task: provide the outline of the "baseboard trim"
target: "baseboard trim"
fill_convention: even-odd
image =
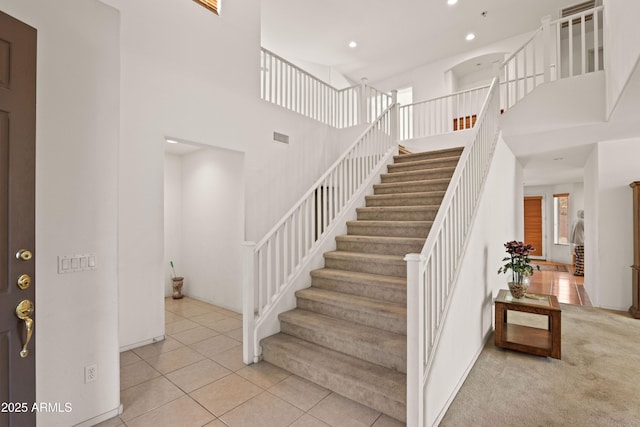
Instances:
[[[135,343],[121,347],[119,351],[122,353],[123,352],[150,344],[152,344],[158,342],[164,341],[166,337],[167,336],[163,335]]]
[[[87,420],[80,423],[74,425],[73,427],[90,427],[115,417],[123,413],[123,406],[121,403],[118,407],[111,410],[107,412]]]

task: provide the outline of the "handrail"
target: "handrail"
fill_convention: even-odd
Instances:
[[[543,19],[542,24],[522,46],[506,58],[500,69],[500,76],[504,89],[501,106],[503,110],[509,109],[525,97],[540,84],[590,72],[601,70],[599,48],[603,48],[604,36],[599,24],[604,9],[602,5],[594,8],[552,21],[549,17]],[[593,21],[592,29],[587,27],[587,17],[592,17]],[[580,64],[579,71],[573,66],[576,58]],[[593,45],[593,57],[590,56],[589,44]],[[567,24],[568,30],[563,32],[563,24]],[[578,34],[574,34],[573,27],[578,28]],[[594,35],[588,35],[587,31],[592,31]],[[551,63],[553,57],[556,63]]]
[[[434,357],[456,282],[459,263],[466,246],[470,230],[497,140],[499,129],[499,81],[494,77],[469,143],[464,149],[422,250],[420,254],[406,255],[407,270],[407,425],[424,425],[424,406],[418,402],[424,402],[425,389]]]
[[[517,56],[520,52],[524,50],[530,43],[534,41],[543,30],[542,26],[535,30],[534,32],[530,38],[525,41],[521,47],[516,50],[503,61],[503,64],[507,63]]]
[[[331,87],[333,89],[337,92],[344,91],[349,89],[358,87],[360,85],[353,85],[349,87],[341,89],[336,88],[329,83],[313,75],[302,68],[292,63],[281,56],[268,49],[261,47],[261,50],[276,58],[310,78],[322,83],[327,86]]]
[[[490,86],[488,85],[476,88],[458,92],[429,100],[401,106],[399,110],[400,141],[411,139],[427,137],[471,128],[475,125],[478,115]]]
[[[257,244],[245,242],[245,253],[243,289],[243,358],[246,364],[257,361],[260,355],[259,341],[268,334],[260,329],[275,317],[280,303],[286,303],[285,298],[293,296],[294,284],[332,230],[343,220],[344,213],[351,209],[356,199],[397,148],[396,125],[394,117],[397,112],[397,104],[388,107],[333,164]]]
[[[261,47],[261,60],[260,91],[262,99],[277,105],[336,128],[343,128],[373,122],[387,107],[391,106],[393,96],[378,90],[368,85],[365,78],[360,84],[342,89],[338,89],[267,49]]]

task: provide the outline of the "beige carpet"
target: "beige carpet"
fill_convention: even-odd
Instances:
[[[640,320],[633,319],[626,313],[562,304],[562,361],[495,348],[492,336],[440,424],[443,426],[640,426]]]

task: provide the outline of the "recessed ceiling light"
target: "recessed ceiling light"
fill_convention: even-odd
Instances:
[[[178,141],[171,139],[166,139],[166,141],[167,143],[176,144],[178,143]]]
[[[475,34],[473,33],[469,33],[468,35],[467,33],[466,40],[469,41],[474,40],[475,38]]]
[[[353,48],[357,47],[357,42],[353,41],[349,42],[348,46],[351,48]]]
[[[457,3],[458,0],[447,0],[447,4],[449,5],[453,5]]]

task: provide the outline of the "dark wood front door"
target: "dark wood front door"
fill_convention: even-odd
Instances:
[[[36,413],[31,411],[35,397],[35,334],[29,334],[35,330],[35,207],[35,150],[36,30],[29,26],[5,14],[0,11],[0,406],[0,427],[34,426]],[[26,347],[28,335],[30,339]]]
[[[543,231],[542,216],[543,198],[540,196],[529,196],[524,198],[524,239],[525,243],[530,244],[537,250],[531,254],[535,257],[544,257],[545,255],[543,251]]]

